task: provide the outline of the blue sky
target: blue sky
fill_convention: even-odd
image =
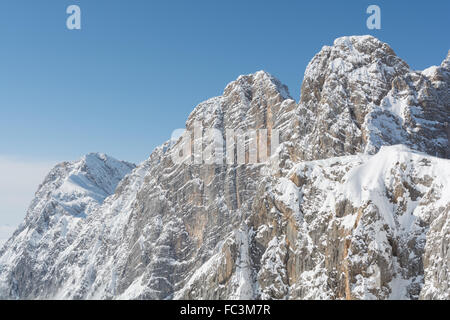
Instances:
[[[0,156],[40,165],[65,160],[74,160],[91,151],[103,152],[120,159],[139,162],[147,158],[154,147],[168,139],[174,129],[184,127],[185,120],[196,104],[213,96],[221,95],[225,85],[239,76],[263,69],[271,73],[288,85],[292,96],[298,99],[305,66],[322,46],[331,44],[335,38],[346,35],[371,34],[390,44],[399,56],[406,60],[414,70],[441,63],[449,50],[450,2],[442,0],[414,1],[379,1],[347,0],[343,1],[255,0],[194,0],[190,1],[114,0],[2,0],[0,4]],[[72,32],[66,28],[66,8],[73,4],[80,5],[82,12],[82,30]],[[366,28],[366,8],[371,4],[380,5],[382,12],[382,29],[373,31]]]
[[[226,84],[241,75],[263,69],[273,74],[289,86],[292,95],[298,99],[302,77],[307,64],[323,45],[330,44],[336,37],[355,34],[372,34],[389,43],[413,68],[420,69],[442,62],[449,48],[450,2],[441,0],[419,1],[301,1],[297,0],[265,1],[257,0],[235,1],[195,0],[191,1],[107,0],[2,0],[0,7],[0,37],[2,45],[0,52],[0,154],[47,160],[75,159],[90,151],[101,151],[119,158],[137,162],[144,160],[155,147],[169,138],[173,129],[183,127],[185,120],[196,104],[208,98],[221,94]],[[366,28],[366,9],[369,4],[378,4],[382,10],[382,31],[371,31]],[[66,7],[77,3],[82,9],[82,31],[66,30]]]

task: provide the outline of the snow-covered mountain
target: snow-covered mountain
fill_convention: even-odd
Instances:
[[[450,188],[449,118],[450,112],[450,54],[440,65],[421,72],[412,71],[388,45],[370,36],[341,37],[317,54],[307,67],[299,104],[290,97],[287,87],[264,71],[240,77],[225,88],[223,95],[199,104],[187,119],[186,128],[192,131],[199,122],[203,128],[215,128],[227,140],[227,130],[267,129],[269,136],[280,131],[280,145],[268,162],[257,164],[201,164],[174,163],[173,156],[183,140],[169,141],[154,151],[148,160],[137,166],[115,160],[104,155],[90,154],[77,163],[64,163],[54,168],[40,187],[23,223],[0,252],[0,298],[21,299],[313,299],[450,299]],[[206,139],[203,147],[211,147],[213,142]]]
[[[71,163],[67,162],[60,164],[53,168],[39,187],[35,197],[30,206],[24,221],[14,233],[12,237],[0,251],[0,298],[19,298],[23,295],[39,295],[41,287],[56,285],[51,277],[52,272],[58,272],[54,264],[59,255],[64,252],[71,243],[77,239],[82,228],[91,212],[98,208],[105,198],[113,193],[117,185],[135,166],[129,163],[118,161],[103,154],[88,154],[79,161]],[[35,287],[28,286],[25,290],[20,284],[36,280]]]

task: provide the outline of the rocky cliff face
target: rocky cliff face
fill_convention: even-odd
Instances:
[[[406,63],[396,56],[393,50],[386,44],[372,37],[346,37],[337,39],[332,47],[324,47],[320,53],[313,58],[306,71],[299,108],[299,117],[304,120],[299,127],[301,157],[307,159],[317,159],[360,152],[374,154],[384,145],[404,144],[411,148],[436,156],[445,157],[448,149],[447,125],[450,105],[448,82],[448,59],[439,67],[433,67],[422,73],[411,71]]]
[[[420,72],[411,71],[389,46],[372,37],[342,37],[315,56],[307,68],[299,104],[290,98],[287,88],[276,79],[263,71],[240,77],[226,87],[222,96],[211,99],[197,106],[187,120],[186,128],[193,132],[200,123],[203,133],[213,127],[225,142],[222,152],[231,142],[226,130],[266,130],[270,138],[279,132],[280,145],[266,163],[252,163],[248,150],[245,156],[246,163],[175,163],[173,158],[183,140],[168,142],[154,151],[148,160],[137,167],[102,156],[89,156],[77,164],[63,164],[54,169],[40,188],[24,222],[0,253],[0,297],[12,299],[56,298],[75,299],[449,299],[449,196],[450,166],[448,142],[449,96],[449,57],[439,66]],[[190,138],[204,148],[218,150],[212,139],[197,141],[195,134]]]

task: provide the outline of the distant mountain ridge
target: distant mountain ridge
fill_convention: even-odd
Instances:
[[[53,169],[39,188],[23,223],[0,251],[0,298],[15,299],[450,299],[450,199],[449,120],[450,116],[450,51],[441,65],[420,72],[414,71],[386,44],[371,36],[353,36],[336,39],[332,46],[325,46],[312,60],[306,70],[299,103],[292,99],[286,86],[265,71],[239,77],[225,88],[223,95],[200,103],[187,118],[186,129],[192,131],[198,122],[205,128],[216,128],[226,140],[226,129],[249,131],[260,128],[280,132],[280,146],[266,164],[199,164],[173,163],[172,153],[181,141],[169,141],[156,149],[147,160],[137,166],[100,154],[91,154],[76,162],[60,164]],[[212,146],[213,141],[203,140],[204,147]]]

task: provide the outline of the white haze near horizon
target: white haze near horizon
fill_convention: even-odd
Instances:
[[[39,185],[56,162],[26,160],[15,157],[0,154],[0,247],[10,237],[17,226],[21,223],[25,216],[28,207]]]

